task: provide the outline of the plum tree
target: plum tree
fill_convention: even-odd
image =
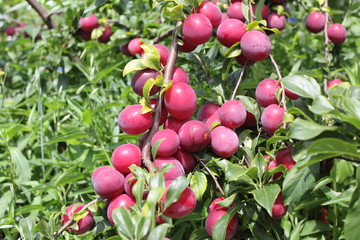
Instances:
[[[211,103],[207,103],[203,105],[199,108],[199,109],[197,113],[197,118],[199,121],[203,121],[203,122],[207,120],[212,114],[220,108],[220,106],[216,104]]]
[[[210,143],[212,151],[216,154],[222,157],[229,157],[233,155],[238,150],[239,144],[239,140],[237,134],[231,129],[227,127],[223,126],[221,126],[214,128],[211,132],[211,139]]]
[[[254,62],[263,60],[269,56],[271,51],[271,43],[269,37],[264,33],[260,31],[255,30],[251,30],[246,32],[243,36],[241,40],[241,45],[242,53],[249,59]]]
[[[162,215],[164,215],[171,218],[182,218],[192,213],[195,208],[197,203],[195,194],[191,188],[187,186],[183,191],[177,201],[176,201],[166,208]],[[161,199],[161,203],[165,204],[166,200],[167,194],[168,189],[172,181],[166,181],[166,190]]]
[[[174,165],[168,172],[164,173],[164,178],[166,181],[171,180],[175,180],[177,177],[186,175],[185,174],[185,171],[182,165],[176,158],[172,157],[157,157],[154,162],[154,165],[159,168],[159,172],[165,165],[169,164],[173,164]]]
[[[128,51],[133,55],[139,54],[140,55],[143,53],[143,49],[140,47],[143,43],[141,39],[139,38],[135,38],[131,40],[130,41],[128,44]]]
[[[133,164],[137,166],[141,166],[141,151],[139,147],[133,144],[124,144],[119,146],[113,151],[111,159],[113,165],[115,169],[124,174],[130,173],[130,171],[129,167]]]
[[[320,12],[316,11],[313,11],[315,12],[310,13],[306,19],[306,26],[309,31],[313,33],[318,33],[320,32],[324,29],[325,25],[325,15]]]
[[[165,95],[165,104],[166,108],[170,114],[172,116],[177,119],[182,120],[187,119],[193,115],[196,109],[196,96],[195,92],[192,87],[185,83],[182,82],[173,84],[166,92]]]
[[[94,218],[93,213],[89,210],[85,210],[87,213],[87,215],[76,222],[76,224],[77,228],[68,228],[68,231],[72,232],[79,235],[83,234],[89,230],[91,229],[91,228],[94,224]],[[69,221],[70,221],[74,214],[80,211],[85,205],[86,204],[78,203],[73,203],[65,209],[66,213],[61,215],[61,223],[63,226]]]
[[[154,79],[161,74],[157,71],[152,69],[147,68],[147,69],[140,70],[136,72],[135,73],[132,78],[131,85],[134,92],[140,96],[143,96],[143,89],[146,82],[148,80],[152,78]],[[151,96],[157,93],[160,89],[161,88],[157,86],[153,86],[150,91],[150,96]]]
[[[218,111],[219,117],[222,124],[227,127],[232,128],[237,128],[243,125],[246,119],[246,110],[243,104],[240,100],[231,100],[227,101],[222,105]]]
[[[277,130],[279,125],[283,120],[284,115],[284,111],[283,107],[279,106],[276,104],[272,104],[268,106],[267,106],[262,113],[261,118],[261,123],[264,130],[264,131],[270,135],[273,135],[276,130]]]
[[[160,145],[158,146],[157,153],[156,151],[157,156],[161,156],[165,157],[173,155],[178,149],[180,145],[180,140],[178,134],[174,131],[170,129],[162,129],[164,130],[160,130],[154,134],[151,140],[151,144],[152,148],[155,145],[157,141],[161,140]]]
[[[276,93],[279,88],[280,88],[280,84],[274,79],[270,78],[269,78],[262,80],[257,86],[255,92],[256,101],[258,102],[260,106],[265,107],[266,107],[272,104],[278,104],[278,102],[276,98]]]
[[[128,134],[135,135],[143,133],[149,129],[152,124],[153,120],[152,115],[150,112],[142,114],[141,112],[142,106],[140,105],[130,105],[121,111],[118,118],[118,122],[120,129],[124,132]]]
[[[110,199],[115,197],[123,193],[124,189],[124,176],[119,172],[113,168],[108,166],[104,166],[96,169],[93,173],[91,177],[91,182],[96,193],[103,198]]]
[[[200,121],[196,120],[190,120],[182,125],[182,126],[179,130],[178,134],[179,134],[181,148],[187,151],[192,152],[198,152],[202,150],[209,144],[210,140],[210,130],[208,126],[204,123]]]
[[[275,160],[278,165],[283,165],[289,170],[297,163],[293,160],[292,155],[292,151],[293,147],[291,146],[288,147],[280,150],[279,150],[276,155]]]
[[[270,28],[276,28],[281,31],[282,30],[285,28],[286,24],[286,17],[283,15],[279,15],[275,13],[271,13],[268,17],[267,20],[269,29]]]
[[[281,191],[275,200],[275,201],[272,207],[272,218],[276,219],[280,219],[281,218],[286,214],[287,210],[287,206],[284,206],[284,203],[282,197],[282,193]]]
[[[197,13],[188,16],[184,21],[182,29],[182,34],[183,32],[184,37],[187,41],[189,43],[192,45],[199,45],[204,43],[208,41],[212,35],[212,31],[213,29],[212,25],[210,21],[205,15]]]
[[[341,44],[345,41],[347,36],[347,32],[345,28],[344,28],[342,24],[336,23],[328,27],[327,31],[330,41],[334,43],[335,44]]]
[[[109,204],[107,210],[107,217],[111,224],[114,225],[113,215],[113,211],[118,208],[123,207],[127,208],[125,209],[130,209],[131,206],[135,205],[135,200],[126,194],[122,194],[112,199]]]
[[[242,38],[246,31],[246,25],[241,21],[237,19],[227,19],[229,20],[224,20],[220,25],[217,30],[217,37],[220,43],[226,47],[230,47],[236,43],[241,41]]]
[[[215,28],[219,26],[221,22],[222,16],[221,10],[220,9],[215,3],[208,1],[203,1],[200,5],[197,10],[197,12],[204,15],[209,19],[211,23],[213,28]]]
[[[212,231],[214,226],[221,217],[227,213],[227,210],[225,209],[217,209],[219,210],[214,210],[210,212],[205,221],[205,228],[207,233],[211,236],[213,235],[213,232]],[[228,240],[232,239],[235,235],[237,230],[238,221],[236,215],[232,217],[228,224],[226,228],[226,235],[225,239]]]
[[[79,23],[80,28],[85,31],[90,32],[94,29],[98,27],[99,27],[99,25],[97,17],[93,14],[90,15],[90,16],[82,18],[80,18]]]

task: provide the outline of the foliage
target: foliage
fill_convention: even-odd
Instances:
[[[357,239],[359,232],[360,150],[360,42],[360,3],[356,1],[330,1],[333,22],[342,22],[348,31],[348,39],[340,46],[330,44],[329,65],[324,58],[324,38],[322,34],[310,34],[305,27],[304,20],[312,7],[319,7],[318,1],[288,1],[289,23],[279,36],[271,35],[272,53],[285,77],[280,81],[286,88],[302,97],[296,100],[286,102],[288,128],[279,128],[273,137],[263,133],[259,124],[253,129],[240,128],[236,130],[240,140],[240,148],[232,158],[223,159],[206,150],[197,154],[205,165],[198,164],[193,172],[178,180],[167,193],[166,207],[177,199],[187,184],[194,190],[198,202],[195,211],[183,219],[163,219],[168,223],[156,224],[157,206],[165,190],[165,183],[162,174],[151,175],[145,169],[133,168],[133,172],[140,180],[136,183],[133,192],[138,203],[130,211],[123,208],[116,210],[114,216],[116,227],[112,227],[106,217],[105,202],[99,202],[90,208],[96,217],[96,226],[89,232],[77,237],[64,231],[62,239],[162,239],[165,235],[172,239],[209,239],[204,229],[204,224],[210,202],[220,196],[209,170],[218,180],[225,192],[226,199],[220,205],[228,207],[236,203],[218,224],[215,239],[224,239],[225,225],[234,214],[239,218],[239,239]],[[89,202],[97,197],[90,180],[93,170],[100,166],[111,165],[111,153],[119,145],[125,143],[138,143],[140,136],[128,135],[120,131],[117,125],[117,116],[124,107],[140,102],[140,97],[133,93],[131,87],[131,71],[148,67],[161,69],[158,56],[150,55],[144,59],[127,57],[119,51],[119,47],[135,37],[142,37],[146,53],[153,52],[153,40],[176,25],[176,21],[189,14],[202,1],[143,1],[139,0],[85,1],[40,1],[57,24],[56,29],[46,29],[42,20],[26,1],[0,0],[0,28],[23,22],[29,25],[20,31],[28,31],[30,38],[19,32],[13,37],[0,34],[0,97],[0,239],[52,239],[54,234],[61,226],[60,216],[65,207],[75,202]],[[230,99],[242,69],[233,58],[241,53],[234,45],[229,51],[214,38],[191,53],[180,53],[175,66],[181,66],[190,76],[190,84],[196,90],[198,107],[207,102],[221,104]],[[235,97],[242,100],[247,110],[259,119],[260,111],[255,99],[254,90],[261,79],[278,77],[270,58],[248,67]],[[79,18],[94,13],[100,18],[111,19],[113,32],[110,43],[102,44],[95,40],[84,41],[77,35]],[[281,166],[268,171],[265,155],[275,156],[278,151],[288,145],[294,145],[293,156],[296,164],[290,171]],[[289,212],[280,220],[272,219],[271,207],[281,189]],[[323,84],[323,79],[341,78],[345,83],[326,90]],[[320,207],[328,210],[328,222],[320,221]],[[147,200],[141,200],[145,190],[144,183],[151,188]],[[152,85],[164,86],[163,79],[153,79]],[[170,47],[171,36],[160,42]],[[272,176],[277,172],[283,172],[277,180]],[[327,173],[327,165],[333,163],[331,171]],[[126,65],[132,60],[134,66]]]

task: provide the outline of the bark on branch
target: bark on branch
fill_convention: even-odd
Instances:
[[[47,25],[48,29],[52,29],[57,27],[56,26],[54,22],[52,21],[51,17],[46,10],[40,3],[35,0],[26,0],[37,13],[38,13],[45,23]]]

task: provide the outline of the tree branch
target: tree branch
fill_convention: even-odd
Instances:
[[[217,180],[216,176],[215,176],[202,160],[200,159],[195,155],[194,155],[198,161],[203,166],[213,179],[217,188],[220,192],[222,195],[222,196],[226,197],[224,190],[222,188]]]
[[[162,33],[158,36],[154,38],[153,43],[154,41],[154,44],[159,42],[171,35],[175,28],[176,27],[172,27]]]
[[[35,0],[26,0],[31,6],[40,16],[48,27],[50,29],[56,28],[56,27],[55,23],[51,20],[51,15],[48,14],[48,13],[42,5]]]
[[[74,218],[74,216],[73,216],[54,234],[54,240],[56,240],[67,228],[75,223]],[[93,200],[84,206],[79,212],[81,212],[87,210],[90,206],[96,204],[94,203],[102,201],[102,198],[100,197]]]
[[[329,63],[329,46],[328,48],[329,42],[328,33],[327,28],[328,30],[329,13],[327,12],[325,12],[325,18],[324,35],[324,46],[325,44],[324,53],[324,57],[326,65],[330,64]],[[324,91],[328,90],[327,89],[327,77],[324,77]],[[324,7],[328,7],[328,0],[325,0]]]
[[[147,135],[144,140],[142,151],[142,156],[143,162],[147,169],[151,172],[155,172],[155,167],[151,159],[151,140],[154,134],[158,131],[159,127],[159,122],[162,108],[163,104],[163,100],[164,96],[160,93],[156,105],[154,109],[154,120],[152,125]],[[170,83],[174,67],[177,57],[178,50],[177,39],[177,33],[176,28],[181,25],[181,21],[178,21],[175,28],[173,30],[173,37],[168,58],[167,63],[165,67],[164,80],[165,84]]]
[[[241,70],[239,77],[239,78],[235,87],[232,94],[231,100],[234,100],[239,87],[244,75],[248,62],[248,61],[247,59],[244,65]]]

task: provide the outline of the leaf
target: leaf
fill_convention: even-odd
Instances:
[[[91,125],[92,123],[92,110],[89,108],[85,110],[82,114],[82,121],[87,124]]]
[[[283,184],[283,196],[285,205],[294,204],[298,203],[306,193],[312,189],[316,184],[316,178],[319,173],[319,168],[315,165],[313,165],[299,169],[295,165],[286,175]]]
[[[166,10],[169,17],[173,20],[181,20],[185,19],[184,11],[183,8],[183,4],[178,4],[173,7],[167,7]]]
[[[88,215],[89,213],[89,211],[85,210],[86,211],[77,212],[73,214],[75,222],[76,221],[78,221],[82,219]]]
[[[308,155],[329,154],[333,153],[339,156],[347,156],[352,157],[358,159],[360,159],[360,155],[355,144],[350,143],[336,138],[324,138],[315,141],[308,146],[307,151]]]
[[[360,235],[360,228],[358,227],[360,223],[360,217],[359,219],[360,213],[360,179],[359,181],[360,173],[360,169],[358,169],[357,172],[356,183],[356,187],[351,199],[346,217],[344,223],[345,221],[344,228],[344,235],[345,239],[357,239]]]
[[[297,94],[302,97],[315,99],[317,97],[321,94],[320,87],[319,85],[314,78],[306,76],[292,75],[294,76],[288,76],[283,78],[281,81],[285,88]]]
[[[16,175],[19,180],[20,183],[28,181],[31,179],[31,169],[28,161],[26,158],[18,148],[13,147],[9,147],[10,155],[12,162],[13,163],[15,167],[15,171]]]
[[[343,160],[336,162],[336,174],[335,181],[339,183],[344,183],[346,179],[352,179],[354,172],[354,168],[352,163],[344,160]]]
[[[92,40],[96,40],[103,35],[103,30],[100,28],[96,28],[92,30],[91,34],[91,38]]]
[[[328,224],[321,221],[314,220],[310,220],[305,222],[302,229],[300,233],[300,236],[305,236],[310,235],[321,232],[329,231],[332,229]]]
[[[321,115],[324,114],[328,113],[334,110],[335,109],[333,106],[325,96],[324,96],[321,95],[314,99],[314,100],[310,109],[313,113]]]
[[[153,159],[155,159],[157,155],[158,148],[159,148],[161,143],[164,139],[165,138],[160,138],[162,139],[159,139],[152,145],[151,152]]]
[[[247,22],[251,22],[248,20],[250,19],[249,2],[246,0],[244,1],[242,1],[242,7],[241,5],[242,11],[242,12]],[[248,32],[248,29],[247,30]]]
[[[181,177],[176,178],[170,185],[166,194],[166,200],[164,208],[164,210],[172,204],[178,200],[181,194],[184,190],[189,184],[189,180],[185,177],[183,176],[179,176]]]
[[[30,217],[20,219],[19,223],[20,225],[20,231],[22,238],[22,239],[26,240],[30,240],[34,239],[35,231],[35,221],[32,217],[28,216]]]
[[[190,181],[190,186],[191,188],[194,192],[197,200],[200,201],[201,201],[203,195],[207,188],[208,182],[205,174],[202,172],[195,171],[192,175]]]
[[[172,227],[173,227],[172,225],[167,223],[163,223],[163,224],[156,226],[150,233],[147,239],[148,240],[159,240],[165,238],[167,231]]]
[[[130,211],[125,208],[126,207],[121,206],[121,207],[114,209],[113,214],[113,219],[115,223],[116,228],[118,232],[126,236],[131,239],[132,239],[134,231],[134,226],[131,215],[130,216]]]
[[[144,54],[141,59],[142,64],[148,68],[154,69],[158,71],[160,71],[161,67],[160,60],[160,54],[157,48],[152,45],[146,44],[142,44],[140,47],[144,50]]]
[[[81,117],[84,111],[84,109],[75,101],[68,96],[66,96],[66,99],[68,104],[70,108],[71,109],[76,112],[79,117]]]
[[[212,236],[213,240],[224,240],[226,235],[226,231],[228,224],[232,218],[237,212],[240,208],[240,206],[239,205],[235,205],[228,210],[227,213],[222,216],[216,223],[213,227],[212,232]]]
[[[275,200],[280,192],[281,190],[280,186],[276,184],[271,184],[273,185],[268,185],[263,188],[252,191],[253,196],[254,194],[254,198],[259,204],[259,205],[266,209],[270,216],[272,216],[272,207],[274,204]]]
[[[197,228],[199,229],[195,229],[191,234],[189,238],[189,240],[201,240],[208,239],[209,237],[205,228]]]
[[[241,50],[239,46],[240,44],[240,42],[238,42],[233,45],[225,52],[224,56],[227,58],[233,58],[239,56],[241,54]]]
[[[42,219],[35,227],[35,231],[38,232],[42,233],[45,237],[49,239],[53,239],[53,233],[50,226],[48,222]]]
[[[77,130],[75,130],[70,132],[69,132],[65,134],[58,136],[55,137],[49,140],[50,141],[44,144],[46,145],[50,145],[59,142],[66,142],[71,140],[81,138],[90,136],[88,134]]]
[[[143,64],[141,59],[135,59],[131,61],[126,64],[123,71],[123,76],[125,76],[129,73],[134,71],[141,70],[147,68],[144,64]]]
[[[308,140],[313,138],[319,135],[325,131],[333,131],[337,130],[337,127],[328,126],[324,126],[311,121],[304,120],[299,118],[297,118],[291,125],[289,129],[288,136],[290,138],[301,140]]]

